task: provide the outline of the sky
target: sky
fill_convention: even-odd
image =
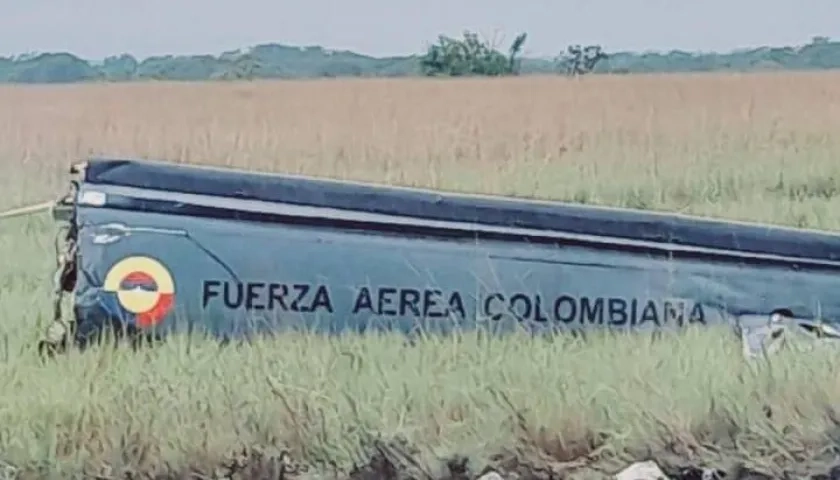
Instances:
[[[216,54],[261,43],[280,43],[290,45],[314,45],[378,56],[419,53],[440,34],[459,36],[466,28],[506,45],[522,30],[529,34],[524,53],[528,56],[555,56],[571,44],[601,44],[608,51],[667,51],[673,49],[720,52],[766,45],[801,45],[817,35],[840,39],[840,0],[518,0],[169,0],[0,0],[0,56],[32,52],[69,52],[94,61],[113,54],[130,53],[139,58],[169,54]]]

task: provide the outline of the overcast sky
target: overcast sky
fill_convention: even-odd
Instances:
[[[458,35],[465,29],[475,30],[490,38],[496,31],[507,43],[520,31],[528,32],[527,55],[555,55],[571,43],[599,43],[607,50],[668,50],[673,49],[725,51],[741,47],[803,44],[816,35],[840,38],[840,0],[421,0],[0,0],[0,56],[28,52],[68,51],[91,60],[125,52],[141,57],[163,54],[218,53],[260,43],[274,42],[295,45],[318,45],[376,55],[418,53],[440,33]]]

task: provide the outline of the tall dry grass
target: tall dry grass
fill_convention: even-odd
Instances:
[[[219,350],[210,345],[176,342],[140,355],[106,349],[71,355],[58,364],[39,364],[32,347],[49,315],[50,224],[42,217],[0,223],[0,476],[7,463],[35,474],[88,468],[103,473],[106,465],[180,469],[217,459],[242,444],[291,449],[297,460],[345,467],[369,453],[370,437],[405,438],[427,465],[456,452],[499,463],[510,455],[563,469],[591,463],[610,468],[652,453],[660,459],[727,465],[742,461],[770,472],[831,462],[838,431],[833,406],[838,395],[835,351],[803,356],[786,354],[759,368],[740,362],[737,344],[715,332],[692,332],[692,336],[652,343],[647,338],[604,338],[588,343],[544,343],[515,338],[488,344],[477,338],[431,341],[410,349],[394,339],[374,337],[334,340],[288,337],[251,346]],[[840,176],[840,82],[835,74],[787,74],[783,75],[665,76],[568,79],[552,78],[440,81],[398,80],[4,87],[0,91],[0,174],[3,190],[0,208],[51,198],[63,188],[67,164],[91,154],[157,158],[433,187],[683,211],[820,228],[838,228]]]
[[[236,84],[129,84],[0,88],[0,174],[13,185],[2,199],[3,206],[41,200],[61,188],[67,163],[92,154],[148,157],[471,191],[545,197],[648,208],[678,209],[696,213],[828,228],[839,226],[830,213],[840,186],[837,127],[840,123],[840,74],[799,74],[597,77],[576,80],[550,77],[495,80],[330,80],[306,82],[260,82]]]

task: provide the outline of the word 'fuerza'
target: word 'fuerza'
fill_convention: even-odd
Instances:
[[[232,282],[216,280],[204,280],[202,291],[202,304],[205,309],[212,299],[216,298],[222,302],[224,307],[228,309],[243,309],[255,311],[260,311],[264,310],[273,311],[277,310],[303,313],[321,311],[332,313],[334,310],[330,293],[326,285],[314,285],[303,283],[288,284],[284,283],[258,282]]]
[[[548,297],[539,294],[517,293],[486,293],[478,297],[460,292],[387,286],[373,287],[359,287],[340,296],[339,314],[436,318],[456,317],[467,318],[478,316],[497,321],[507,318],[525,322],[626,326],[706,324],[707,320],[702,304],[686,300],[660,300],[636,298],[575,296],[566,294]],[[218,302],[222,308],[252,311],[280,311],[304,313],[324,312],[336,313],[336,295],[325,284],[253,282],[235,282],[216,280],[204,280],[202,290],[202,304],[205,309],[213,302]]]

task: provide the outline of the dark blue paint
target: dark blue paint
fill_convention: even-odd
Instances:
[[[251,173],[233,170],[204,168],[172,163],[123,160],[94,159],[90,161],[83,180],[91,185],[114,185],[238,199],[245,199],[376,213],[416,218],[551,231],[561,230],[566,232],[671,244],[813,259],[840,261],[840,236],[766,226],[739,224],[629,210],[593,208],[579,205],[470,196],[342,182],[320,179]]]
[[[202,330],[221,337],[298,328],[327,333],[392,329],[410,334],[418,328],[439,333],[485,326],[500,330],[547,331],[604,327],[637,330],[731,323],[740,316],[786,309],[798,317],[840,321],[840,261],[832,262],[840,250],[840,240],[834,235],[627,211],[543,203],[467,197],[318,180],[129,161],[93,161],[88,167],[77,198],[79,273],[74,296],[79,335],[84,336],[113,321],[136,327],[137,321],[103,285],[107,271],[126,256],[153,256],[168,269],[175,283],[174,309],[158,327],[160,332]],[[142,285],[153,290],[157,280]]]

